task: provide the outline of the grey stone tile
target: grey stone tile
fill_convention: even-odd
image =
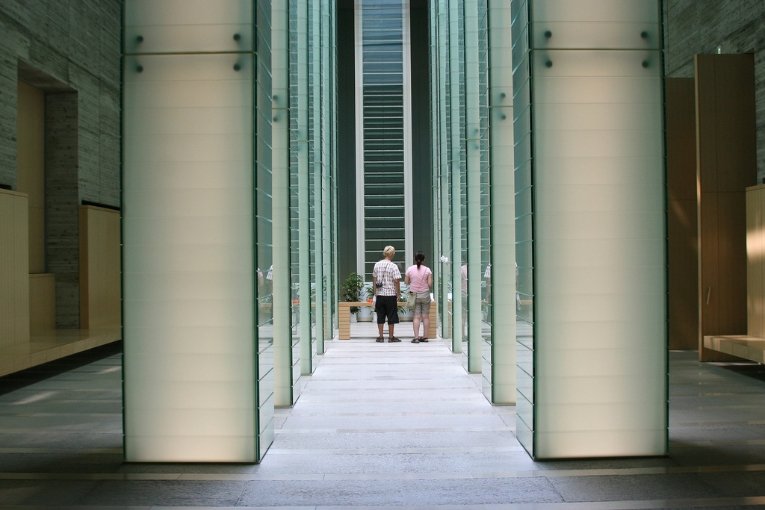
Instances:
[[[670,444],[670,458],[677,464],[683,466],[737,466],[741,468],[748,465],[765,465],[765,445],[752,445],[730,441],[716,444],[693,442],[684,442],[672,440]]]
[[[354,454],[350,452],[319,455],[281,453],[272,456],[260,466],[259,474],[266,476],[273,474],[289,473],[299,476],[306,473],[322,473],[326,475],[353,475],[362,473],[367,475],[388,476],[405,474],[418,475],[423,477],[451,475],[456,478],[482,474],[487,477],[492,473],[502,474],[513,471],[532,471],[538,469],[538,463],[534,463],[524,451],[503,452],[495,451],[483,451],[474,453],[451,451],[449,452],[406,452]]]
[[[97,482],[75,481],[40,480],[0,480],[0,507],[6,505],[34,505],[53,506],[78,504],[96,486]]]
[[[55,453],[37,453],[33,454],[13,453],[0,453],[0,473],[107,473],[119,471],[123,465],[123,453],[105,454],[89,454],[85,452],[73,452],[65,453],[57,452]]]
[[[285,429],[333,429],[346,430],[352,427],[353,430],[400,430],[425,428],[443,430],[451,430],[463,428],[478,428],[505,431],[506,427],[501,419],[495,415],[489,414],[462,414],[450,415],[424,412],[415,414],[411,412],[402,416],[375,415],[350,415],[290,417],[285,425]]]
[[[370,505],[453,505],[497,504],[531,502],[559,502],[561,498],[548,481],[542,478],[525,479],[416,480],[376,480],[362,481],[350,480],[271,482],[252,482],[248,483],[240,504],[253,506],[284,505],[340,505],[347,506]]]
[[[368,345],[357,344],[351,353],[331,344],[314,375],[306,378],[305,391],[294,408],[276,410],[280,421],[274,444],[261,465],[193,464],[122,464],[121,414],[117,412],[93,412],[113,408],[120,398],[119,377],[101,378],[99,371],[115,364],[87,365],[68,372],[59,385],[54,375],[44,389],[25,387],[0,397],[0,504],[19,505],[48,505],[48,499],[33,499],[39,491],[54,494],[52,506],[79,505],[155,508],[159,505],[220,508],[264,505],[312,507],[316,505],[443,507],[487,508],[529,504],[519,508],[545,508],[546,503],[582,508],[606,501],[627,509],[631,500],[647,508],[664,508],[661,497],[682,507],[738,507],[737,497],[749,495],[754,505],[765,471],[765,409],[757,405],[765,394],[765,383],[714,366],[698,364],[684,355],[671,357],[675,398],[670,401],[670,456],[665,458],[601,459],[533,463],[513,438],[514,408],[489,406],[472,377],[460,367],[461,359],[435,343],[426,362],[396,363],[396,356],[423,355],[411,349],[396,349],[370,364]],[[56,393],[45,399],[22,406],[13,404],[44,392]],[[137,480],[107,480],[113,473],[123,473]],[[635,474],[636,470],[656,468],[668,473]],[[183,480],[150,480],[155,475]],[[85,433],[94,430],[110,431],[103,434]],[[8,479],[15,472],[21,479]]]
[[[81,450],[109,448],[122,448],[122,433],[100,433],[74,432],[59,432],[45,429],[25,432],[0,433],[0,445],[5,448],[11,445],[15,448],[36,448],[60,450]]]
[[[762,496],[764,492],[762,487],[765,487],[765,472],[738,472],[734,473],[703,473],[698,476],[709,485],[715,488],[718,493],[727,496]]]
[[[696,498],[720,496],[719,492],[707,484],[695,474],[665,474],[661,475],[605,476],[589,476],[550,478],[551,482],[566,502],[579,501],[621,501],[626,500]]]
[[[509,431],[475,432],[447,432],[433,433],[429,431],[395,431],[383,432],[375,430],[368,432],[341,432],[322,434],[279,434],[271,448],[276,450],[285,449],[312,449],[318,452],[325,449],[366,450],[376,450],[431,448],[441,449],[448,448],[476,448],[519,449],[513,434]]]
[[[127,505],[164,505],[177,506],[182,505],[205,506],[232,506],[237,505],[245,487],[244,482],[216,481],[179,481],[166,480],[162,481],[106,481],[98,483],[96,487],[79,502],[83,505],[96,506]]]

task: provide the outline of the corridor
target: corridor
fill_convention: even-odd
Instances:
[[[303,378],[303,393],[294,409],[277,409],[276,438],[261,465],[213,464],[123,464],[121,449],[121,374],[119,353],[56,373],[45,367],[50,377],[31,379],[29,373],[2,380],[0,400],[0,508],[110,509],[211,508],[321,508],[344,507],[579,509],[624,508],[765,508],[765,383],[756,367],[737,370],[694,362],[694,353],[671,353],[671,457],[533,463],[514,439],[514,407],[492,407],[479,392],[480,377],[466,374],[459,361],[441,342],[414,345],[400,332],[405,341],[399,344],[379,344],[358,335],[351,341],[331,341],[313,376]]]

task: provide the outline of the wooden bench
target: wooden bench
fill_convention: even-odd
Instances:
[[[366,301],[362,302],[348,302],[340,301],[338,312],[338,336],[340,340],[346,340],[350,339],[351,326],[350,317],[350,307],[374,307],[374,304]],[[434,300],[430,306],[430,311],[429,316],[430,320],[428,334],[428,338],[432,339],[436,338],[437,324],[437,304]]]
[[[704,347],[713,350],[748,360],[760,363],[765,363],[765,338],[745,335],[722,335],[718,336],[704,336]]]

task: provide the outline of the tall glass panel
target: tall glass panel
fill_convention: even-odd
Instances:
[[[472,310],[473,321],[480,323],[480,328],[476,332],[481,340],[477,343],[475,355],[479,358],[477,370],[484,372],[489,371],[489,377],[484,379],[484,389],[487,381],[491,381],[492,353],[492,341],[491,274],[491,213],[492,209],[490,183],[490,120],[489,97],[490,84],[489,79],[489,9],[488,0],[478,0],[477,5],[477,27],[478,107],[479,124],[477,128],[479,133],[479,176],[477,184],[478,206],[475,211],[479,217],[477,222],[472,222],[479,228],[479,245],[478,270],[473,273],[479,283],[475,285]],[[490,393],[487,397],[494,403],[493,397]]]
[[[484,362],[483,392],[494,404],[512,404],[516,402],[516,353],[515,338],[516,324],[515,311],[517,306],[516,293],[515,238],[515,207],[513,177],[513,151],[512,60],[506,57],[512,52],[510,25],[511,20],[509,4],[503,0],[489,0],[489,6],[490,118],[489,122],[491,175],[488,182],[482,177],[482,202],[488,199],[491,214],[482,216],[482,247],[486,247],[487,229],[491,231],[489,252],[482,251],[482,258],[487,262],[484,266],[484,316],[488,318],[491,325],[485,338],[490,348]]]
[[[290,406],[296,401],[300,393],[298,383],[300,371],[294,368],[299,361],[299,352],[296,357],[292,349],[293,337],[291,332],[293,323],[290,271],[290,235],[290,171],[289,58],[289,23],[288,0],[273,0],[272,5],[272,103],[272,119],[273,217],[273,270],[272,274],[273,296],[274,362],[276,373],[275,405],[280,406]]]
[[[256,177],[253,158],[259,98],[253,34],[256,15],[251,2],[228,0],[207,8],[187,9],[181,0],[127,1],[125,7],[123,221],[123,259],[125,456],[131,462],[251,462],[259,460],[269,445],[273,400],[267,377],[271,367],[267,353],[259,357],[256,317],[258,284],[254,218]],[[265,137],[267,127],[257,127]]]
[[[486,97],[488,86],[486,79],[486,52],[481,50],[481,37],[485,48],[486,18],[485,0],[466,0],[464,4],[465,100],[466,174],[464,180],[465,198],[464,203],[465,217],[463,221],[464,230],[463,242],[464,250],[463,261],[466,265],[466,281],[464,287],[467,293],[463,302],[467,350],[467,369],[471,372],[480,372],[484,347],[483,334],[482,299],[483,267],[481,182],[484,171],[488,173],[488,163],[483,149],[484,137],[488,134],[483,128],[486,121]]]
[[[328,97],[329,121],[328,133],[329,153],[329,192],[331,205],[330,210],[330,222],[328,234],[330,238],[330,248],[329,252],[332,256],[329,273],[331,276],[328,281],[333,287],[327,292],[331,303],[331,314],[330,331],[334,332],[338,325],[338,301],[339,297],[338,250],[337,192],[338,188],[337,175],[338,168],[337,161],[337,75],[338,71],[337,58],[337,2],[330,0],[326,0],[329,7],[326,23],[328,32],[328,76],[329,84],[327,93]]]
[[[313,312],[311,316],[312,334],[312,353],[324,353],[324,343],[325,293],[326,285],[324,271],[323,215],[324,209],[324,177],[322,163],[322,142],[321,47],[320,0],[310,3],[308,10],[308,44],[309,116],[309,169],[310,177],[309,184],[310,218],[311,280],[312,289],[311,304]]]
[[[434,290],[437,299],[440,303],[438,320],[441,338],[452,340],[450,346],[454,352],[461,352],[463,335],[458,338],[454,336],[454,321],[462,319],[462,292],[460,288],[462,261],[462,215],[455,216],[454,211],[461,211],[464,200],[462,193],[465,173],[460,171],[460,161],[464,162],[465,143],[462,126],[464,116],[461,92],[464,88],[464,78],[460,79],[460,69],[464,70],[460,63],[464,58],[464,52],[458,35],[461,31],[461,2],[442,0],[429,4],[430,17],[432,106],[431,110],[433,141],[433,193],[435,236],[439,260],[434,266],[435,281]]]
[[[255,200],[257,253],[256,253],[258,348],[258,386],[260,390],[260,396],[258,404],[260,441],[264,445],[270,445],[273,440],[274,430],[273,418],[275,401],[274,396],[275,389],[273,311],[273,215],[272,128],[271,0],[259,0],[256,4],[255,18],[257,58],[255,92],[256,98],[255,115],[255,153],[256,165]]]
[[[666,453],[666,352],[665,219],[660,2],[593,0],[575,8],[563,0],[513,2],[517,24],[516,85],[516,157],[517,253],[520,272],[519,364],[527,352],[534,352],[530,378],[531,395],[518,401],[518,435],[535,458],[660,455]],[[530,385],[519,380],[519,389]]]
[[[331,122],[332,118],[331,109],[332,103],[330,94],[331,90],[331,77],[330,43],[329,0],[321,0],[320,9],[321,57],[321,148],[322,196],[322,251],[324,295],[323,314],[323,339],[331,339],[333,335],[334,303],[337,294],[334,290],[335,277],[332,268],[333,255],[332,216],[333,203],[332,198],[331,165]],[[322,344],[321,352],[325,352]]]
[[[440,115],[439,132],[440,163],[439,168],[439,203],[440,245],[441,250],[440,263],[440,277],[438,281],[440,292],[441,310],[441,336],[445,339],[452,339],[453,320],[452,278],[453,274],[451,269],[452,251],[452,241],[451,222],[452,216],[450,196],[451,192],[451,164],[453,152],[451,148],[451,99],[449,45],[449,0],[440,0],[439,5],[438,18],[439,22],[438,31],[439,62],[437,75],[439,82],[440,93],[439,110]]]
[[[467,224],[466,176],[467,172],[465,124],[466,106],[465,100],[464,3],[460,1],[450,0],[448,13],[449,31],[449,85],[450,89],[449,134],[450,162],[449,168],[450,190],[449,196],[451,219],[451,240],[452,328],[452,351],[467,353],[467,289],[468,279],[466,230]],[[467,369],[467,359],[463,358],[464,363]]]
[[[357,0],[357,16],[361,54],[357,61],[360,65],[361,77],[360,131],[358,135],[362,174],[357,177],[360,188],[361,206],[363,249],[360,259],[366,279],[370,280],[374,264],[379,260],[385,245],[395,245],[397,261],[410,261],[411,257],[407,250],[407,238],[406,141],[405,137],[407,113],[405,109],[405,59],[409,58],[404,39],[404,23],[408,21],[408,2],[404,0]]]
[[[528,452],[534,452],[534,347],[534,318],[533,314],[534,282],[532,203],[531,132],[531,83],[528,40],[528,5],[524,2],[512,1],[511,5],[513,62],[513,111],[515,147],[514,152],[514,175],[516,290],[517,399],[516,406],[516,437]]]
[[[440,180],[441,168],[440,149],[441,142],[440,133],[441,105],[442,101],[439,71],[440,40],[438,36],[438,22],[440,2],[429,2],[428,7],[429,29],[429,51],[431,110],[430,120],[431,142],[431,159],[432,171],[431,180],[432,186],[431,197],[434,232],[434,251],[431,267],[433,271],[434,282],[433,291],[437,301],[444,303],[441,299],[442,294],[439,290],[442,284],[441,271],[441,265],[438,260],[441,252],[441,245]],[[440,318],[444,307],[438,306],[439,314],[436,327],[442,322]]]
[[[312,313],[313,291],[311,261],[311,226],[309,126],[309,62],[308,45],[309,38],[308,7],[306,2],[290,0],[290,183],[290,214],[291,236],[290,245],[291,261],[293,318],[293,356],[300,362],[294,368],[304,374],[311,374],[314,368],[313,361],[315,352],[312,331]]]

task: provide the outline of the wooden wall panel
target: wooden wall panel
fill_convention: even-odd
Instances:
[[[28,282],[29,264],[28,231],[28,201],[24,194],[4,190],[0,190],[0,349],[13,347],[29,342],[29,289]]]
[[[746,236],[747,252],[747,328],[749,336],[765,338],[765,225],[763,215],[765,211],[765,186],[759,185],[747,189],[746,196],[747,218],[747,232]]]
[[[700,361],[726,360],[726,356],[703,347],[703,337],[707,335],[732,335],[745,334],[747,329],[746,272],[746,219],[745,188],[756,183],[756,152],[753,54],[738,55],[697,55],[695,59],[696,68],[697,182],[699,229],[699,297],[700,309],[698,346]]]
[[[667,80],[665,93],[668,211],[667,215],[668,247],[668,299],[669,349],[696,350],[698,346],[698,318],[699,314],[697,201],[696,194],[696,141],[694,80],[690,78],[672,78]]]
[[[45,95],[43,91],[19,80],[18,85],[17,146],[17,191],[27,195],[29,210],[29,273],[42,273],[46,272],[45,253],[45,166],[44,160],[45,148],[44,142],[45,134],[44,122],[45,112]]]
[[[30,334],[33,336],[41,334],[47,334],[56,329],[55,316],[55,275],[51,273],[37,273],[29,275],[30,313]]]
[[[14,343],[15,338],[14,276],[16,268],[14,257],[14,250],[13,237],[14,233],[13,214],[13,198],[7,193],[0,189],[0,350]]]
[[[118,211],[92,206],[81,206],[80,211],[80,278],[81,292],[80,320],[82,329],[92,329],[113,328],[121,326],[121,265],[120,242],[120,215]]]

